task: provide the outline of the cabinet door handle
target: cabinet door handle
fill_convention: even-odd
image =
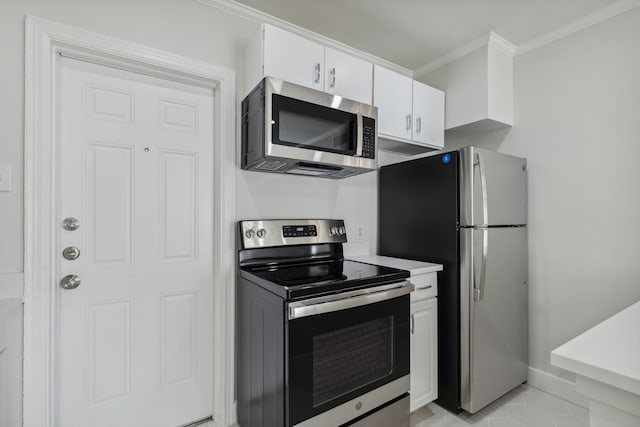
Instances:
[[[314,83],[318,83],[320,82],[321,72],[321,65],[318,61],[318,63],[314,64],[315,75],[314,79]]]
[[[413,313],[410,318],[410,322],[411,334],[414,334],[415,328],[415,321]]]
[[[421,117],[418,117],[416,120],[416,133],[420,133],[421,131]]]
[[[410,114],[409,113],[406,117],[406,128],[408,131],[411,130],[412,124],[412,115]]]
[[[336,70],[334,66],[330,71],[331,80],[330,84],[330,88],[335,88],[336,82]]]

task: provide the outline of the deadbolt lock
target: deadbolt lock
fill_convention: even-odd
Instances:
[[[79,220],[76,218],[72,217],[68,217],[63,220],[62,224],[62,228],[65,230],[69,231],[73,231],[79,228],[80,224]]]
[[[80,250],[76,247],[71,246],[64,248],[64,249],[62,253],[63,257],[67,260],[73,260],[77,259],[80,255]]]

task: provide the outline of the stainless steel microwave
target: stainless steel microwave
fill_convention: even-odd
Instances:
[[[242,102],[242,148],[241,167],[246,170],[303,175],[338,179],[377,170],[377,111],[376,107],[266,76]]]

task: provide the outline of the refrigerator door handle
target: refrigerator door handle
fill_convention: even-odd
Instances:
[[[478,167],[481,188],[482,198],[482,205],[483,219],[482,224],[489,225],[488,216],[488,207],[486,185],[486,177],[480,159],[480,154],[475,152],[475,163]]]
[[[478,302],[482,300],[484,294],[486,273],[486,265],[488,249],[488,227],[481,230],[483,235],[481,261],[479,283],[477,286],[476,281],[476,274],[473,275],[474,282],[473,296],[474,294],[474,301]]]

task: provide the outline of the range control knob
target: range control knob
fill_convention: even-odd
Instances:
[[[346,232],[346,230],[344,226],[340,226],[339,229],[339,231],[340,235],[344,235]]]
[[[336,226],[332,226],[330,229],[330,235],[333,236],[337,235],[339,232],[338,227]]]
[[[253,229],[250,229],[245,231],[245,237],[249,239],[254,237],[255,233]]]
[[[259,229],[256,234],[258,238],[264,238],[266,236],[267,232],[265,229]]]

